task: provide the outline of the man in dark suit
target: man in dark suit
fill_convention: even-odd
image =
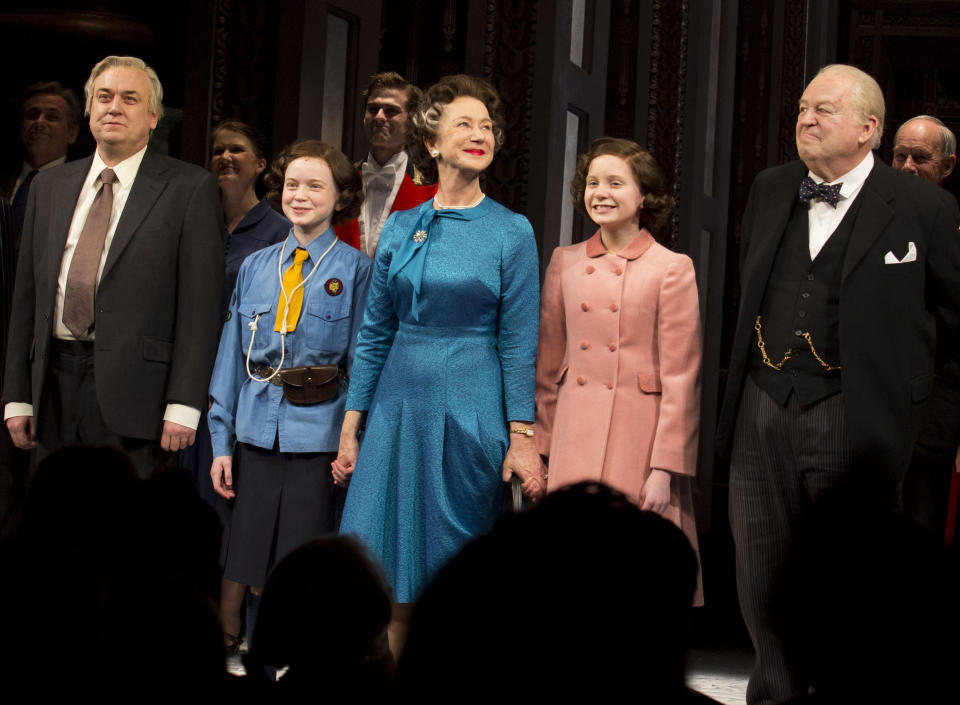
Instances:
[[[960,348],[957,339],[947,339],[945,334],[950,328],[949,322],[938,320],[938,361],[932,392],[923,409],[917,443],[903,487],[903,513],[942,537],[948,520],[950,487],[960,439],[960,358],[957,353]],[[920,115],[907,120],[897,131],[894,138],[893,167],[941,186],[956,166],[956,136],[942,121],[931,115]]]
[[[38,446],[41,456],[62,445],[76,442],[119,445],[130,453],[142,476],[175,459],[175,452],[191,444],[206,394],[219,332],[219,295],[223,273],[222,226],[216,181],[207,171],[149,150],[149,137],[162,113],[162,88],[154,71],[135,57],[108,57],[95,66],[85,87],[86,109],[97,148],[94,156],[38,174],[31,187],[18,263],[3,390],[4,416],[11,437],[20,449]]]
[[[369,154],[365,160],[356,164],[362,175],[364,183],[364,204],[359,218],[334,227],[337,237],[374,258],[382,227],[391,213],[415,207],[436,195],[436,184],[423,184],[422,176],[408,158],[405,143],[410,114],[417,109],[421,94],[419,89],[395,72],[383,72],[372,76],[368,87],[364,94],[366,100],[363,121],[364,130],[369,144]]]
[[[737,578],[741,608],[757,654],[747,693],[747,703],[779,703],[806,692],[805,676],[787,658],[771,616],[771,597],[799,525],[823,492],[866,473],[891,508],[898,504],[899,483],[909,462],[916,432],[917,409],[929,393],[933,377],[936,330],[933,310],[937,305],[960,312],[960,244],[955,206],[948,195],[925,181],[901,174],[873,159],[872,149],[879,146],[885,112],[882,93],[873,78],[852,66],[835,65],[824,68],[807,87],[799,102],[796,138],[801,161],[766,170],[754,180],[741,231],[741,300],[718,436],[718,448],[732,452],[730,467],[730,518],[736,544]],[[863,496],[879,496],[875,486]]]
[[[2,185],[3,193],[13,207],[18,236],[23,223],[26,202],[32,180],[40,170],[51,168],[65,162],[69,146],[75,142],[79,134],[81,108],[79,100],[74,92],[55,81],[33,83],[25,90],[21,106],[21,140],[23,147],[23,159],[18,171],[7,176]]]

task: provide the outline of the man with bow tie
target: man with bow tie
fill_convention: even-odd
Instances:
[[[411,113],[416,110],[422,91],[395,72],[383,72],[373,76],[364,95],[366,99],[363,123],[369,144],[369,153],[366,160],[356,165],[362,174],[364,185],[364,204],[358,219],[334,227],[337,237],[359,249],[371,257],[375,255],[380,233],[389,215],[396,211],[410,209],[433,197],[436,192],[436,184],[425,185],[405,151],[406,127]]]
[[[748,704],[779,703],[807,692],[808,684],[787,657],[771,618],[771,595],[799,526],[824,492],[853,478],[868,477],[893,509],[899,504],[900,483],[909,462],[916,432],[918,409],[931,390],[936,339],[935,307],[960,312],[960,238],[956,208],[948,194],[921,179],[913,179],[878,162],[871,151],[880,145],[885,109],[881,89],[871,76],[851,66],[834,65],[823,68],[806,88],[798,104],[796,143],[801,160],[761,172],[753,183],[741,229],[741,300],[717,439],[720,452],[730,456],[730,519],[736,546],[737,580],[741,608],[757,654],[747,693]]]

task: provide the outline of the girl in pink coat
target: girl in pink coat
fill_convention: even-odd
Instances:
[[[575,202],[600,228],[588,241],[555,249],[544,282],[536,377],[536,438],[538,450],[549,461],[548,491],[583,480],[599,480],[620,490],[644,509],[659,513],[681,527],[697,550],[690,480],[696,468],[700,390],[701,334],[695,271],[689,257],[658,245],[648,228],[657,230],[666,224],[673,205],[663,172],[651,156],[632,141],[606,137],[595,140],[587,154],[581,156],[571,190]]]

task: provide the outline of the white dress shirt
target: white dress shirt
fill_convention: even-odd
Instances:
[[[874,158],[871,150],[856,167],[827,185],[842,182],[838,202],[835,208],[825,201],[811,199],[808,213],[809,233],[809,249],[811,260],[815,258],[843,219],[873,167]],[[808,171],[808,176],[818,183],[824,183],[823,179]]]
[[[406,171],[408,160],[407,152],[402,150],[393,156],[381,167],[370,153],[361,168],[364,184],[364,202],[359,220],[360,242],[360,249],[372,258],[377,246],[382,228],[390,212]]]
[[[64,294],[70,267],[82,230],[95,197],[102,186],[100,175],[107,166],[96,151],[90,169],[81,189],[76,208],[73,215],[62,257],[58,280],[53,320],[53,337],[64,340],[78,340],[63,323]],[[137,153],[111,167],[116,175],[116,180],[113,185],[113,203],[110,220],[98,268],[97,279],[99,283],[117,226],[146,151],[146,146]],[[200,410],[181,404],[169,403],[166,408],[163,419],[196,429],[199,423]],[[21,402],[9,402],[4,409],[4,420],[14,416],[33,416],[33,405]],[[91,341],[95,338],[95,331],[79,340]]]

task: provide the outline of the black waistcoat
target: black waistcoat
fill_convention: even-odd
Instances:
[[[780,363],[787,350],[791,350],[791,357],[779,372],[764,363],[755,332],[751,357],[751,375],[758,385],[780,404],[786,404],[791,392],[795,392],[801,405],[809,405],[841,391],[841,369],[828,371],[815,359],[803,334],[809,332],[815,350],[822,360],[832,366],[840,366],[839,343],[839,297],[844,256],[859,206],[858,198],[850,207],[841,222],[814,259],[810,259],[809,244],[808,205],[798,201],[794,208],[776,254],[761,306],[761,332],[769,361],[774,364]]]

